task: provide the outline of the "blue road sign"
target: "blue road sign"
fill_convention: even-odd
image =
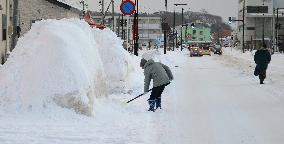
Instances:
[[[124,1],[123,1],[120,6],[120,8],[121,12],[125,15],[132,15],[134,13],[135,9],[135,5],[132,1],[128,0]]]

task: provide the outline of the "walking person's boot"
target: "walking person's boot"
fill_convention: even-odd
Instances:
[[[149,107],[148,111],[152,111],[155,112],[155,100],[150,100],[149,98],[148,102],[150,107]]]
[[[260,84],[264,84],[264,80],[266,77],[266,71],[263,71],[259,74]]]
[[[260,74],[259,76],[260,84],[264,84],[263,81],[264,81],[264,77],[263,74]]]
[[[161,98],[160,97],[155,100],[156,102],[156,109],[160,108],[161,110]]]
[[[264,81],[263,83],[264,79],[260,79],[260,84],[264,84]]]

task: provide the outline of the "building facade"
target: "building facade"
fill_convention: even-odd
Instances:
[[[0,17],[1,15],[0,22],[1,31],[0,38],[0,58],[1,64],[4,64],[8,56],[10,51],[15,47],[17,39],[28,31],[29,31],[33,23],[40,20],[49,19],[75,18],[79,18],[82,13],[79,9],[73,7],[60,1],[54,0],[0,0]]]
[[[265,42],[269,48],[275,48],[276,50],[276,37],[277,37],[275,25],[276,25],[276,10],[274,10],[278,7],[284,7],[284,3],[283,0],[239,0],[239,9],[238,18],[239,20],[243,20],[244,19],[244,28],[245,33],[244,34],[245,48],[248,49],[254,49],[260,47],[264,38]],[[240,46],[242,46],[243,36],[243,22],[238,22],[238,33],[237,37],[240,42]],[[282,24],[283,19],[283,15],[279,15],[279,20]],[[281,34],[278,36],[282,37],[282,31],[280,30],[278,34]],[[243,10],[244,12],[244,18],[243,17]]]
[[[73,18],[79,18],[81,13],[81,11],[69,5],[59,1],[55,0],[19,0],[19,7],[18,5],[19,14],[18,18],[20,29],[21,27],[21,35],[25,34],[26,32],[30,30],[32,23],[34,23],[41,20],[48,19],[52,19]]]
[[[154,46],[159,43],[159,39],[163,34],[161,24],[161,17],[153,17],[149,16],[149,17],[140,16],[139,19],[138,25],[139,37],[139,47],[149,47],[150,43],[150,46]],[[114,22],[113,24],[112,16],[106,16],[104,20],[104,24],[111,29],[120,37],[124,40],[131,45],[133,45],[132,41],[133,39],[133,30],[132,32],[133,17],[124,16],[122,22],[122,16],[116,16],[118,15],[114,16]],[[93,18],[97,23],[101,23],[101,16],[94,16]]]
[[[12,10],[13,4],[11,0],[0,0],[0,17],[1,15],[0,22],[1,31],[0,38],[0,60],[2,65],[6,60],[7,56],[7,54],[10,50],[10,40],[12,33],[13,28],[12,23]]]
[[[182,31],[183,43],[189,44],[196,43],[210,43],[212,42],[211,37],[211,29],[207,26],[203,24],[199,23],[196,23],[194,28],[191,27],[189,23],[188,26],[189,27],[182,27]],[[178,35],[182,35],[180,33],[180,31]]]

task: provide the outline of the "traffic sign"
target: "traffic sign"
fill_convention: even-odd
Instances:
[[[120,6],[120,9],[124,16],[125,15],[132,15],[135,11],[135,6],[134,2],[133,2],[129,0],[126,0],[122,2]]]

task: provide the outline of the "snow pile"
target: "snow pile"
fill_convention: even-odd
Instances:
[[[104,30],[104,32],[98,29],[94,29],[95,33],[94,34],[95,40],[98,45],[97,47],[99,51],[107,79],[108,86],[111,93],[123,90],[125,88],[126,84],[127,77],[128,77],[130,72],[135,70],[135,67],[139,66],[139,65],[132,63],[133,59],[127,51],[123,49],[121,40],[114,40],[114,38],[118,36],[109,29]]]
[[[16,110],[27,109],[34,111],[39,111],[43,108],[52,108],[56,107],[55,105],[73,110],[78,113],[89,115],[93,114],[94,103],[96,96],[105,96],[109,90],[111,83],[108,82],[118,83],[121,81],[127,81],[127,73],[135,68],[129,64],[130,55],[123,50],[121,41],[114,33],[109,30],[102,30],[91,29],[88,24],[77,19],[65,19],[61,20],[47,20],[39,22],[33,25],[31,30],[25,36],[21,38],[5,65],[0,68],[0,107],[7,110],[12,109]]]

